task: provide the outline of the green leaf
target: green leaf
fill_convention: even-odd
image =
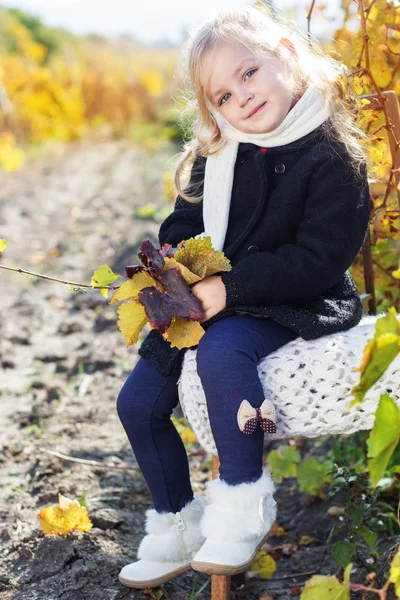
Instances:
[[[344,584],[348,584],[350,582],[350,578],[351,572],[353,565],[353,563],[349,563],[345,569],[343,579]]]
[[[375,544],[377,538],[377,534],[368,529],[365,525],[361,525],[363,526],[357,528],[355,531],[358,535],[364,539],[370,548],[372,548]]]
[[[344,568],[348,565],[352,558],[356,553],[356,544],[346,541],[338,541],[332,548],[332,552],[334,557],[336,561],[340,566]]]
[[[375,421],[369,437],[367,441],[368,451],[367,455],[368,459],[368,464],[372,485],[375,487],[383,475],[391,457],[399,442],[400,438],[400,410],[396,403],[387,393],[381,395],[378,407],[375,414]]]
[[[350,600],[350,591],[347,585],[341,584],[335,576],[328,576],[314,575],[311,579],[307,581],[299,600],[345,600]]]
[[[84,490],[84,491],[78,499],[79,504],[84,507],[88,510],[87,501],[87,497],[90,492],[91,492],[91,488],[88,488]]]
[[[311,495],[316,496],[325,483],[333,479],[327,474],[332,467],[332,463],[327,462],[322,464],[318,462],[315,458],[310,458],[303,461],[298,467],[298,471],[297,475],[300,491],[304,492]]]
[[[348,515],[356,526],[360,526],[362,522],[363,518],[363,512],[362,507],[356,504],[351,504],[347,506],[346,511]]]
[[[7,247],[8,243],[5,239],[0,239],[0,252],[3,252],[6,247]]]
[[[108,286],[121,276],[117,274],[112,271],[112,270],[109,266],[105,264],[96,269],[91,279],[90,285],[97,286]],[[103,297],[107,298],[109,290],[107,289],[101,289],[100,292]]]
[[[374,338],[369,340],[364,350],[364,354],[361,366],[355,370],[361,371],[361,376],[358,385],[354,387],[352,391],[355,395],[355,400],[350,404],[350,408],[363,400],[366,393],[381,376],[396,357],[400,351],[400,322],[397,318],[396,308],[390,307],[387,312],[387,314],[376,321]]]
[[[268,462],[273,478],[276,483],[282,483],[283,478],[292,477],[296,477],[297,473],[297,467],[296,463],[300,462],[301,457],[299,451],[291,446],[285,446],[281,454],[278,450],[271,451],[268,456]]]

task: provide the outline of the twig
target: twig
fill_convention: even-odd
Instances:
[[[270,580],[272,581],[288,579],[304,576],[307,576],[312,575],[318,573],[318,571],[317,571],[313,570],[315,571],[296,573],[279,577],[274,577]]]
[[[383,272],[390,278],[395,281],[397,281],[397,280],[391,273],[391,272],[381,265],[376,259],[372,259],[372,262]]]
[[[307,26],[309,39],[309,44],[310,42],[310,24],[311,18],[315,3],[315,0],[312,0],[312,3],[309,11],[307,16],[307,20],[308,24]]]
[[[77,458],[55,451],[50,450],[39,446],[38,450],[64,460],[95,467],[107,470],[111,470],[126,471],[137,470],[137,467],[132,466],[108,465],[99,461],[83,459]]]
[[[16,268],[10,267],[4,265],[0,265],[0,269],[4,269],[8,270],[22,273],[38,277],[44,279],[62,283],[70,285],[74,287],[79,288],[83,287],[95,289],[112,289],[110,290],[118,289],[122,286],[98,286],[87,284],[83,284],[60,279],[48,276],[43,275],[33,272],[28,271],[20,268]]]

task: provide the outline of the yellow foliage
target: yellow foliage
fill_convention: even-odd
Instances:
[[[176,347],[179,349],[186,348],[197,345],[204,334],[206,332],[198,321],[193,321],[179,317],[173,317],[170,327],[162,334],[164,339],[170,342],[171,347]]]
[[[389,579],[395,586],[396,594],[399,599],[400,597],[400,549],[395,556],[391,563],[390,570],[390,575]]]
[[[132,302],[123,304],[117,309],[118,317],[118,325],[120,330],[124,337],[127,347],[137,342],[139,334],[147,321],[147,317],[143,306],[138,300],[132,300]]]
[[[225,256],[223,252],[216,251],[213,249],[210,236],[206,236],[203,238],[191,238],[185,241],[184,246],[177,251],[174,257],[177,261],[182,263],[193,273],[199,276],[201,279],[219,272],[228,271],[232,269],[229,259]]]
[[[38,516],[42,530],[45,535],[59,535],[57,536],[67,535],[74,530],[85,531],[89,531],[92,527],[88,512],[86,508],[80,505],[78,501],[69,499],[58,493],[59,505],[44,507],[38,514]]]
[[[276,563],[273,557],[264,550],[260,550],[257,555],[256,558],[251,567],[251,571],[258,573],[262,579],[271,579],[276,571]]]
[[[155,287],[162,292],[164,291],[164,287],[147,273],[145,272],[138,272],[130,279],[124,282],[114,294],[110,302],[112,304],[129,299],[137,299],[140,291],[146,287]]]
[[[202,278],[191,271],[185,266],[173,258],[171,257],[167,257],[163,260],[165,260],[165,264],[162,271],[168,270],[173,268],[177,268],[188,285],[195,283],[201,280]]]

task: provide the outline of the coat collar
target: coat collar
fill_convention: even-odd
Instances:
[[[311,145],[324,136],[326,129],[326,122],[325,122],[308,134],[291,143],[285,145],[268,148],[267,151],[269,154],[295,151],[301,148]],[[247,152],[254,153],[260,150],[260,147],[252,143],[243,142],[238,144],[238,153]]]

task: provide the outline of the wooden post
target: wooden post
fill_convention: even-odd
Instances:
[[[230,600],[231,577],[223,575],[211,575],[211,600]],[[218,477],[219,467],[220,462],[217,455],[212,455],[212,479],[216,479]]]

